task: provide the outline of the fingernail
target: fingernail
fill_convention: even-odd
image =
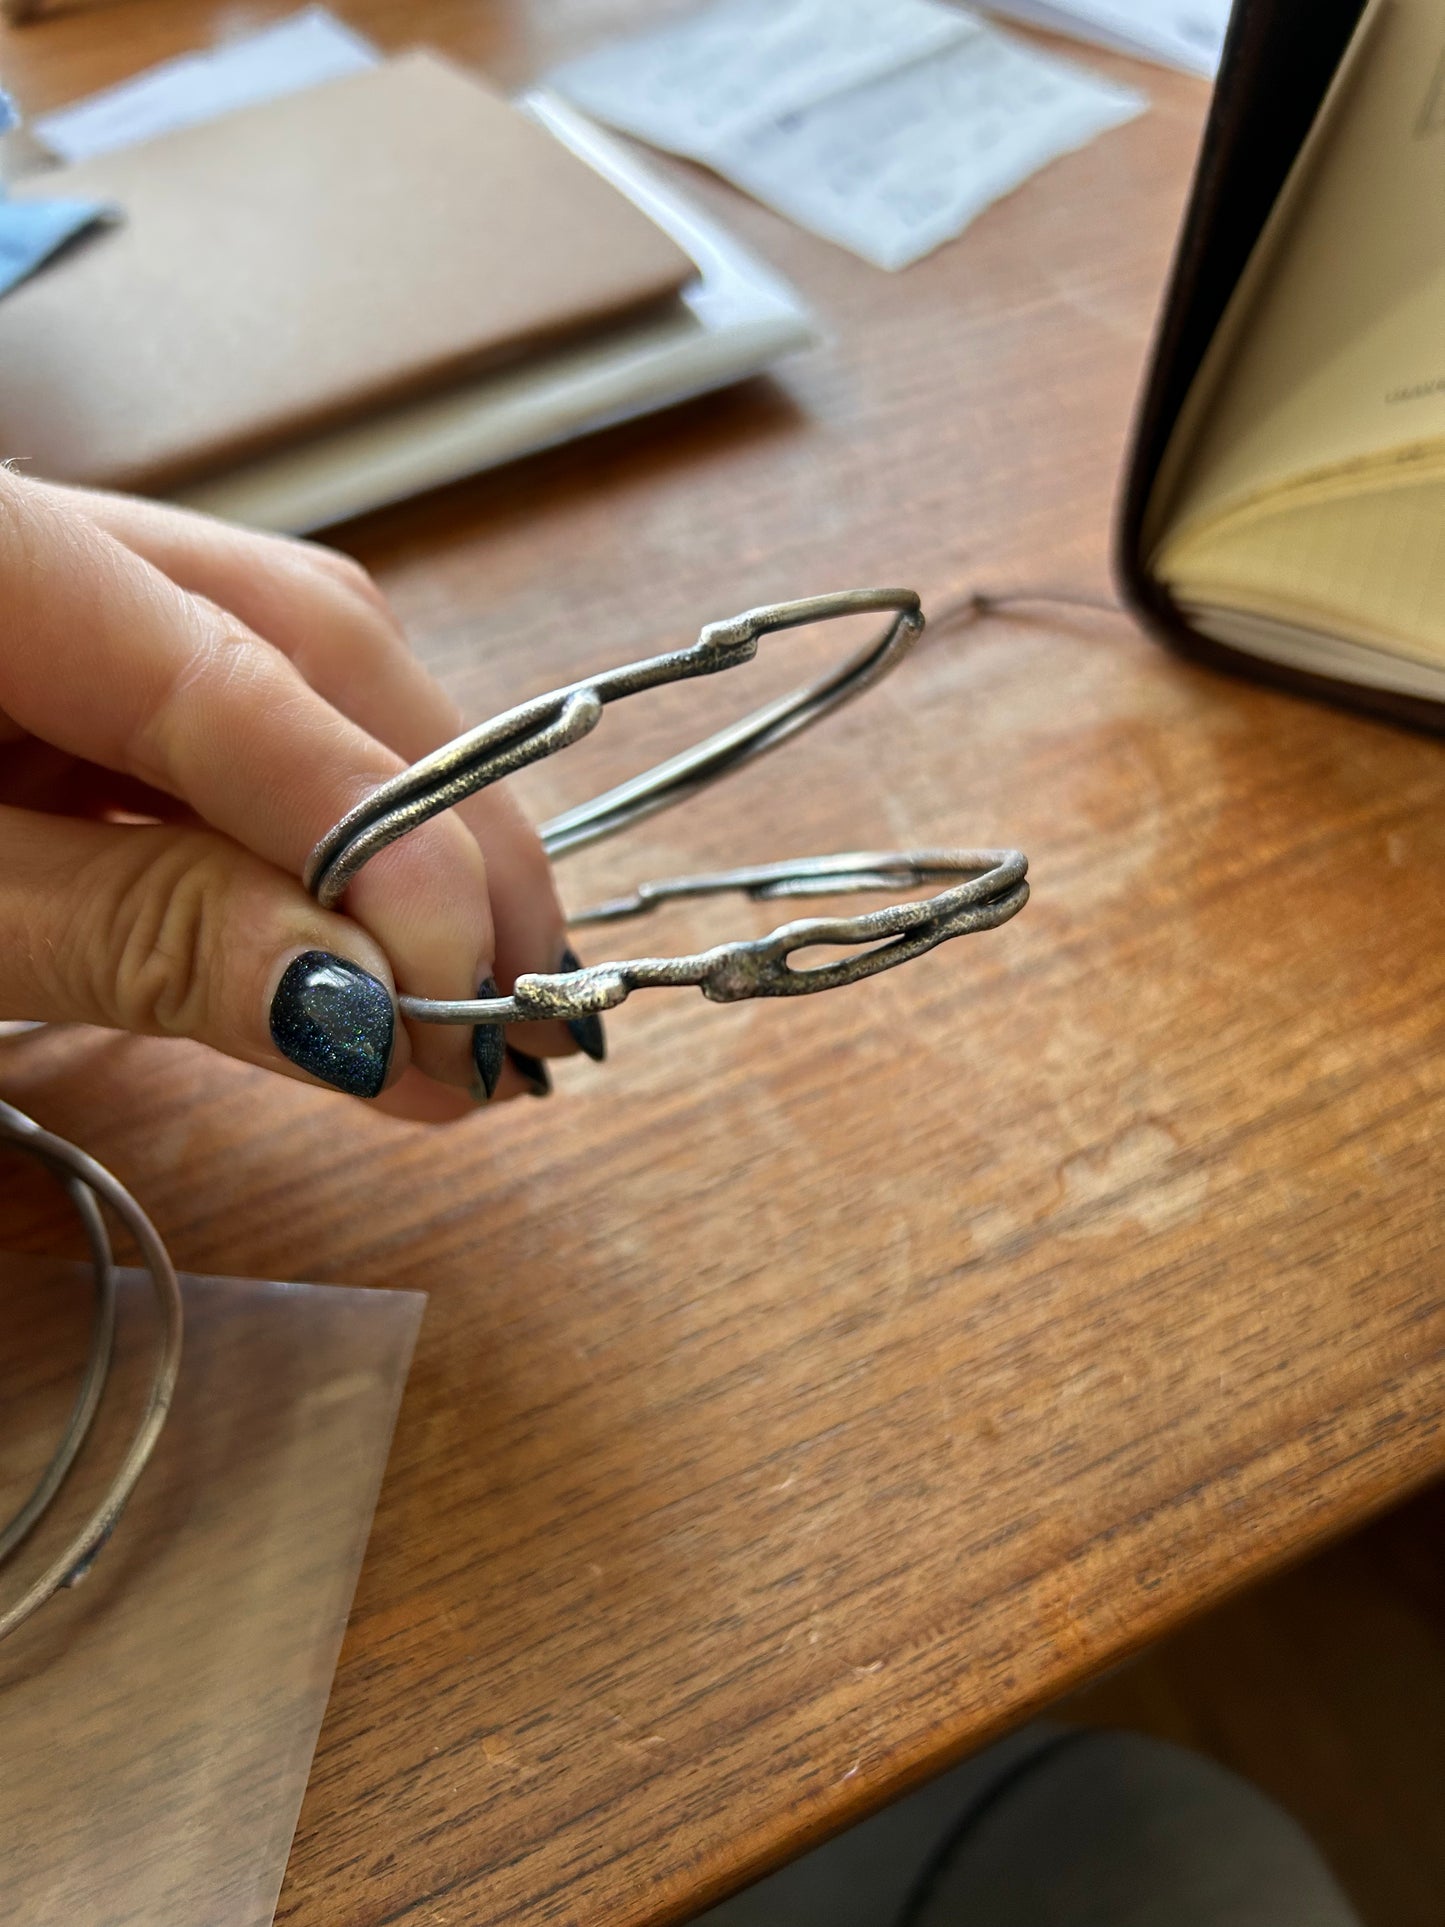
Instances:
[[[506,1051],[503,1027],[499,1024],[485,1023],[474,1026],[472,1042],[473,1060],[484,1101],[490,1101],[496,1090],[505,1059]],[[495,999],[499,994],[495,979],[489,975],[479,985],[477,995],[479,999]]]
[[[606,1038],[601,1016],[594,1014],[564,1020],[567,1031],[583,1052],[596,1062],[604,1062],[606,1055]],[[563,949],[558,968],[563,971],[579,970],[585,967],[575,952],[568,946]]]
[[[382,982],[355,964],[324,951],[310,950],[295,958],[283,974],[270,1006],[270,1033],[278,1049],[293,1063],[343,1092],[369,1098],[379,1095],[385,1082],[395,1035],[395,1010],[390,992]]]
[[[544,1062],[512,1045],[506,1045],[506,1055],[527,1083],[530,1094],[536,1097],[546,1097],[551,1093],[552,1087],[550,1075]]]

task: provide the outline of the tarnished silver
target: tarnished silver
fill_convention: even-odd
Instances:
[[[403,1014],[431,1022],[473,1025],[583,1016],[610,1010],[639,988],[695,986],[712,1002],[805,994],[849,984],[894,967],[953,937],[996,927],[1014,916],[1027,900],[1026,859],[1018,851],[905,853],[845,853],[649,882],[631,895],[592,907],[568,919],[573,926],[611,922],[651,911],[668,900],[732,893],[763,901],[910,887],[951,877],[964,879],[937,895],[846,918],[804,918],[787,923],[761,938],[727,941],[695,955],[597,964],[570,971],[521,975],[510,998],[446,1001],[400,997]],[[789,959],[808,947],[866,945],[853,956],[796,969]]]
[[[110,1365],[115,1322],[114,1258],[100,1205],[108,1205],[133,1238],[152,1279],[161,1322],[146,1405],[127,1448],[105,1492],[60,1551],[8,1606],[0,1604],[0,1641],[10,1634],[57,1590],[82,1579],[111,1534],[157,1443],[171,1404],[180,1364],[182,1336],[182,1304],[178,1279],[163,1242],[135,1199],[108,1170],[75,1146],[47,1132],[19,1110],[0,1101],[0,1144],[32,1156],[57,1177],[82,1219],[95,1272],[97,1305],[89,1356],[77,1396],[58,1446],[25,1503],[0,1533],[0,1565],[18,1549],[50,1505],[73,1464],[98,1410]]]
[[[553,858],[599,840],[674,805],[799,734],[886,676],[911,649],[925,626],[918,596],[911,590],[869,588],[764,606],[704,627],[694,645],[611,669],[532,699],[462,735],[372,792],[316,844],[304,870],[305,885],[325,908],[336,905],[365,863],[401,836],[468,796],[588,735],[609,703],[662,685],[714,673],[752,661],[765,634],[865,613],[887,614],[887,627],[836,669],[753,712],[739,722],[541,826],[541,841]],[[729,941],[690,956],[639,958],[519,977],[510,997],[445,1001],[401,996],[402,1014],[421,1021],[468,1025],[586,1017],[615,1007],[638,988],[691,985],[713,1001],[805,994],[851,983],[893,967],[955,936],[995,927],[1015,915],[1027,900],[1026,860],[1017,850],[845,853],[646,884],[631,896],[581,912],[571,922],[591,925],[641,913],[670,898],[738,892],[758,900],[910,887],[953,878],[941,893],[850,917],[797,919],[763,937]],[[789,960],[799,951],[820,945],[857,947],[856,955],[798,969]]]
[[[364,864],[394,840],[465,797],[587,735],[610,702],[664,684],[713,673],[751,661],[765,634],[860,613],[888,614],[885,629],[834,671],[792,692],[682,753],[544,824],[541,839],[553,857],[600,840],[679,802],[797,735],[881,679],[908,654],[924,628],[919,599],[911,590],[865,589],[771,605],[705,627],[693,647],[631,663],[540,696],[467,733],[376,790],[318,843],[305,868],[306,885],[324,906],[334,906]],[[644,914],[670,901],[732,893],[761,903],[946,884],[938,894],[850,917],[797,919],[760,938],[725,942],[692,956],[635,959],[518,978],[512,997],[448,1003],[401,997],[402,1011],[424,1021],[470,1024],[581,1017],[615,1007],[636,988],[692,984],[714,1001],[805,994],[871,977],[956,936],[999,926],[1027,902],[1026,859],[1017,851],[934,850],[912,852],[847,852],[659,880],[573,915],[573,926],[601,926]],[[115,1267],[102,1202],[127,1226],[153,1279],[161,1323],[146,1406],[111,1484],[65,1546],[0,1615],[1,1640],[57,1590],[83,1578],[114,1528],[157,1443],[169,1409],[181,1360],[182,1311],[179,1283],[164,1245],[132,1195],[97,1162],[0,1101],[0,1144],[31,1154],[55,1174],[80,1215],[96,1276],[96,1309],[89,1355],[64,1433],[29,1497],[0,1533],[0,1567],[22,1545],[61,1489],[99,1410],[111,1362],[116,1312]],[[975,593],[946,606],[942,622],[974,621],[1022,600],[1112,608],[1071,592],[1048,590],[997,596]],[[854,947],[856,954],[799,968],[790,961],[801,951],[819,946]],[[16,1036],[40,1025],[0,1023],[0,1037]]]
[[[323,907],[333,908],[363,865],[397,838],[480,790],[582,738],[598,725],[606,705],[642,691],[739,666],[755,658],[760,638],[771,633],[862,613],[887,612],[892,618],[883,632],[834,671],[784,696],[682,753],[543,825],[539,834],[552,857],[604,838],[676,803],[803,731],[878,681],[908,653],[924,626],[918,596],[909,590],[864,589],[768,605],[705,626],[691,647],[639,660],[538,696],[458,737],[375,790],[319,841],[307,861],[302,880]]]

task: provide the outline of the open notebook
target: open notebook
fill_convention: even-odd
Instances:
[[[1186,384],[1176,365],[1189,351],[1189,316],[1167,316],[1125,517],[1124,575],[1183,640],[1205,639],[1289,679],[1439,724],[1445,699],[1445,0],[1382,0],[1301,10],[1244,1],[1226,61],[1171,306],[1220,304]],[[1250,184],[1227,186],[1230,170],[1253,161],[1256,176],[1284,158],[1289,166],[1229,289],[1218,288],[1220,234],[1237,239]],[[1269,152],[1289,138],[1291,117],[1298,125],[1291,154]],[[1171,416],[1163,392],[1172,378],[1178,398]],[[1251,134],[1252,114],[1273,124]]]
[[[684,219],[665,220],[588,139],[588,130],[522,111],[438,56],[416,53],[45,175],[17,192],[113,197],[127,220],[0,302],[0,446],[44,475],[191,500],[266,526],[307,529],[747,372],[811,336],[797,305],[765,275],[732,274],[755,289],[750,331],[714,300],[698,320],[700,265]]]

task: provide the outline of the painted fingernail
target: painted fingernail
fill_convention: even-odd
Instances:
[[[536,1097],[546,1097],[551,1093],[552,1087],[550,1075],[544,1062],[512,1045],[506,1045],[506,1056],[525,1080],[530,1094]]]
[[[317,949],[297,956],[284,971],[270,1006],[270,1033],[278,1049],[294,1064],[343,1092],[368,1098],[376,1097],[384,1086],[395,1036],[395,1010],[390,992],[381,981],[350,961]]]
[[[499,1024],[486,1023],[475,1026],[472,1039],[472,1055],[483,1101],[490,1101],[495,1092],[504,1065],[506,1050],[503,1027]],[[480,984],[477,991],[477,999],[495,999],[499,994],[495,979],[489,975]]]
[[[564,1020],[567,1031],[583,1052],[596,1062],[604,1062],[606,1055],[606,1038],[601,1016],[594,1014]],[[575,952],[568,945],[562,952],[558,968],[562,971],[574,971],[585,967]]]

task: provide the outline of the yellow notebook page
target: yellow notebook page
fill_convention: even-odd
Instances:
[[[1330,483],[1287,493],[1199,531],[1181,547],[1168,581],[1176,601],[1197,610],[1238,610],[1354,641],[1423,663],[1445,663],[1445,460],[1402,464],[1385,476],[1376,473],[1363,490],[1358,473],[1332,477]]]
[[[1380,517],[1405,482],[1421,516],[1429,513],[1418,487],[1445,440],[1445,0],[1375,0],[1188,400],[1151,507],[1153,572],[1179,595],[1227,606],[1270,607],[1293,618],[1307,607],[1333,628],[1337,594],[1368,608],[1380,629],[1403,641],[1417,636],[1411,625],[1434,605],[1421,584],[1435,581],[1436,549],[1417,528],[1406,541],[1408,582],[1362,558],[1384,554]],[[1242,606],[1229,591],[1249,591]]]

